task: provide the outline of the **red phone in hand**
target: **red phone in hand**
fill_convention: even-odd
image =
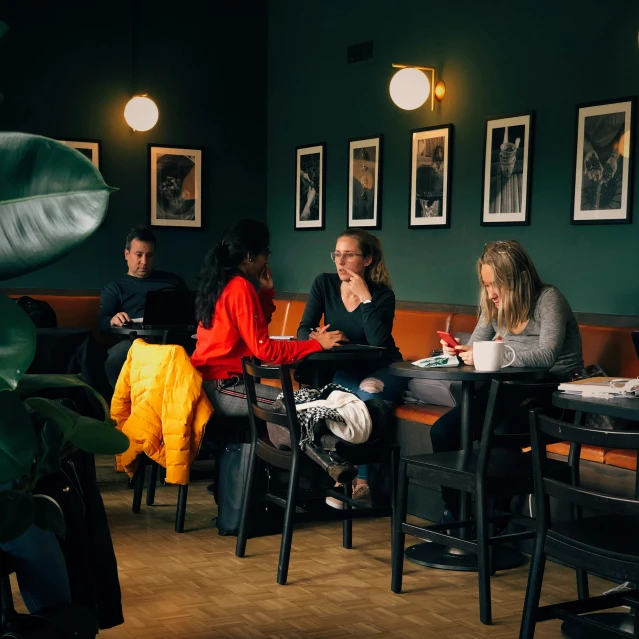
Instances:
[[[454,348],[461,345],[447,332],[441,331],[437,331],[437,333],[440,337],[449,347]]]

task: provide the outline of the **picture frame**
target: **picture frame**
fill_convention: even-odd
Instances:
[[[571,217],[571,224],[630,224],[632,216],[632,193],[634,154],[634,118],[636,97],[616,99],[577,105],[577,113]]]
[[[298,231],[307,230],[325,230],[326,192],[326,143],[296,146],[295,191],[295,205],[294,230]]]
[[[155,227],[202,228],[202,162],[203,148],[189,148],[151,143],[148,145],[149,205],[149,225]]]
[[[67,138],[64,140],[57,140],[60,142],[77,150],[90,160],[96,167],[99,171],[101,164],[101,140],[82,140]]]
[[[433,229],[440,228],[450,228],[450,201],[452,174],[451,152],[452,146],[452,124],[419,128],[411,130],[410,165],[409,214],[408,229],[425,228]]]
[[[349,139],[348,170],[347,228],[381,229],[382,199],[382,167],[383,135],[355,138]]]
[[[530,224],[531,188],[534,111],[515,115],[486,118],[484,154],[484,170],[482,186],[482,207],[480,223],[483,226],[521,226]]]

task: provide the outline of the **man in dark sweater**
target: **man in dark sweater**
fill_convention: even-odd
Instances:
[[[153,270],[156,242],[155,236],[150,229],[143,227],[135,227],[127,234],[124,255],[129,270],[126,275],[106,286],[101,293],[98,326],[102,332],[108,333],[111,327],[119,327],[133,319],[143,318],[147,291],[187,290],[186,283],[177,275],[169,272]],[[127,339],[109,349],[105,369],[109,383],[114,388],[129,351],[130,343]]]

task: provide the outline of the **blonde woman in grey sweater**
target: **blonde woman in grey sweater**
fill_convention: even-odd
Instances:
[[[513,349],[515,356],[513,367],[547,368],[549,379],[559,381],[569,380],[571,372],[583,367],[581,338],[578,325],[568,302],[558,289],[542,282],[529,255],[516,240],[488,242],[476,265],[480,288],[480,316],[476,327],[466,345],[461,345],[453,349],[441,343],[446,354],[458,354],[465,364],[473,365],[473,343],[480,341],[501,340]],[[457,407],[444,415],[431,427],[431,440],[435,453],[460,449],[461,410]],[[473,426],[473,437],[477,440],[481,436],[489,389],[484,388],[477,392],[472,405],[471,421]],[[525,410],[511,405],[505,412],[507,423],[500,425],[500,430],[506,429],[511,431],[527,429]],[[458,491],[442,488],[442,496],[448,508],[444,513],[444,520],[456,519]]]

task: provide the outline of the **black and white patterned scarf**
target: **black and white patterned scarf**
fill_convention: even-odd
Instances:
[[[332,408],[322,407],[318,406],[300,411],[297,411],[297,417],[301,427],[301,433],[299,445],[302,451],[307,443],[312,443],[314,439],[314,428],[322,419],[328,419],[339,422],[345,423],[344,419],[338,411]],[[352,391],[337,384],[330,383],[320,389],[309,387],[303,388],[294,392],[294,400],[296,405],[321,400],[326,400],[333,391],[340,391],[354,394]],[[283,392],[277,396],[277,400],[283,399]]]

